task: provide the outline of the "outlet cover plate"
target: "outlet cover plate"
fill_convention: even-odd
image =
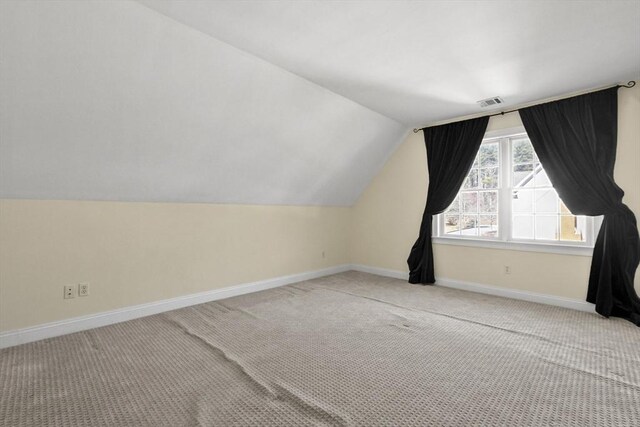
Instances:
[[[81,297],[89,296],[89,283],[82,283],[78,284],[78,295]]]
[[[65,285],[64,288],[64,293],[63,295],[64,299],[71,299],[75,297],[75,287],[73,286]]]

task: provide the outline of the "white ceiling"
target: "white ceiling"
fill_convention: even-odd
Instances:
[[[499,95],[511,106],[580,90],[600,87],[638,76],[640,72],[640,1],[544,1],[259,1],[139,0],[153,9],[277,65],[396,120],[413,126],[480,112],[476,100]]]
[[[342,1],[142,1],[138,2],[0,1],[0,6],[0,197],[308,205],[351,205],[402,139],[409,127],[480,112],[474,101],[498,94],[509,106],[639,77],[640,69],[640,1],[534,1],[410,1]]]
[[[401,139],[407,127],[271,64],[166,17],[138,3],[117,1],[14,2],[1,0],[0,13],[0,198],[74,199],[305,205],[352,205]]]

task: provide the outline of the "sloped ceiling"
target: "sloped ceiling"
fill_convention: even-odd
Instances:
[[[309,81],[134,2],[111,1],[15,2],[2,0],[0,10],[0,198],[73,199],[307,205],[351,205],[402,138],[407,127]]]
[[[640,2],[634,1],[367,1],[172,1],[144,0],[138,2],[0,1],[0,197],[312,205],[352,205],[410,127],[481,112],[475,101],[498,94],[506,100],[506,107],[639,77],[640,70]]]

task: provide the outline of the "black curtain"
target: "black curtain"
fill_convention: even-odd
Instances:
[[[472,165],[481,143],[490,117],[483,117],[439,126],[423,129],[426,148],[429,179],[427,199],[418,238],[412,248],[407,262],[410,270],[409,283],[431,284],[435,282],[432,245],[432,217],[442,212],[452,203]]]
[[[604,215],[604,220],[595,244],[590,273],[587,301],[595,304],[597,312],[606,317],[613,316],[625,318],[640,326],[640,301],[634,289],[634,276],[640,260],[640,243],[636,219],[633,213],[622,201],[624,192],[614,181],[613,175],[617,144],[617,87],[519,110],[525,128],[540,161],[558,194],[574,215]]]

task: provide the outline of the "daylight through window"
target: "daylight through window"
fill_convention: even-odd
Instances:
[[[539,243],[543,242],[566,245],[592,245],[593,221],[590,217],[573,215],[558,196],[538,158],[525,132],[506,137],[485,139],[465,180],[456,198],[446,211],[437,218],[437,235],[441,237]]]

